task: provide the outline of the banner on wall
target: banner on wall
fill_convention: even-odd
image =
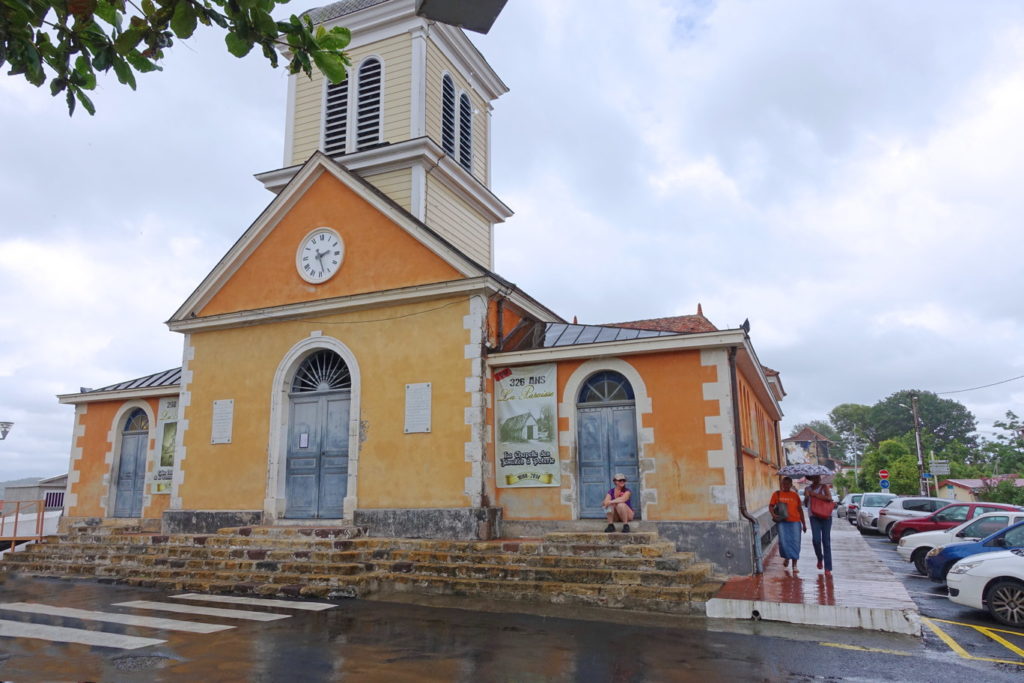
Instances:
[[[557,431],[556,367],[553,363],[533,366],[497,369],[494,373],[495,389],[496,483],[499,488],[556,487],[560,485]]]
[[[152,481],[152,494],[170,494],[173,476],[177,428],[178,398],[164,398],[160,400],[157,418],[158,458],[157,465],[154,470]]]

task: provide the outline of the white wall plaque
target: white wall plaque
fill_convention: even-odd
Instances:
[[[429,433],[431,429],[431,383],[415,383],[406,385],[405,413],[405,433]]]
[[[220,444],[231,443],[232,437],[233,409],[233,399],[213,400],[212,430],[211,441],[212,444]]]

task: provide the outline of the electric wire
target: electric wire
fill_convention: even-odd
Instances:
[[[1024,379],[1024,375],[1019,375],[1021,376],[1014,377],[989,384],[964,389],[942,392],[936,392],[936,395],[943,395],[961,393],[987,388],[1022,379]]]

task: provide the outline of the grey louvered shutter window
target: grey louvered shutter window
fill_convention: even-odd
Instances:
[[[460,96],[459,117],[460,122],[459,131],[459,136],[460,140],[459,149],[459,163],[467,170],[471,170],[472,158],[472,109],[471,102],[468,95],[464,94]]]
[[[365,61],[359,68],[358,81],[357,127],[356,138],[357,148],[362,149],[380,141],[381,115],[382,66],[380,61],[374,57]]]
[[[445,74],[442,80],[442,129],[441,134],[443,151],[450,156],[454,157],[455,151],[455,89],[454,84],[450,76]]]
[[[327,84],[324,125],[324,152],[329,155],[342,154],[346,152],[348,119],[348,89],[349,79],[347,78],[339,84]]]

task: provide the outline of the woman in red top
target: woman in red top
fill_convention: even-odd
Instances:
[[[779,539],[780,555],[783,559],[783,566],[788,567],[791,560],[793,571],[797,571],[797,562],[799,558],[801,541],[800,536],[801,530],[806,533],[807,527],[800,498],[792,487],[792,479],[788,477],[782,477],[780,486],[780,490],[773,493],[769,505],[773,519],[777,524]],[[784,503],[787,513],[784,517],[776,515],[775,507],[778,502]]]

